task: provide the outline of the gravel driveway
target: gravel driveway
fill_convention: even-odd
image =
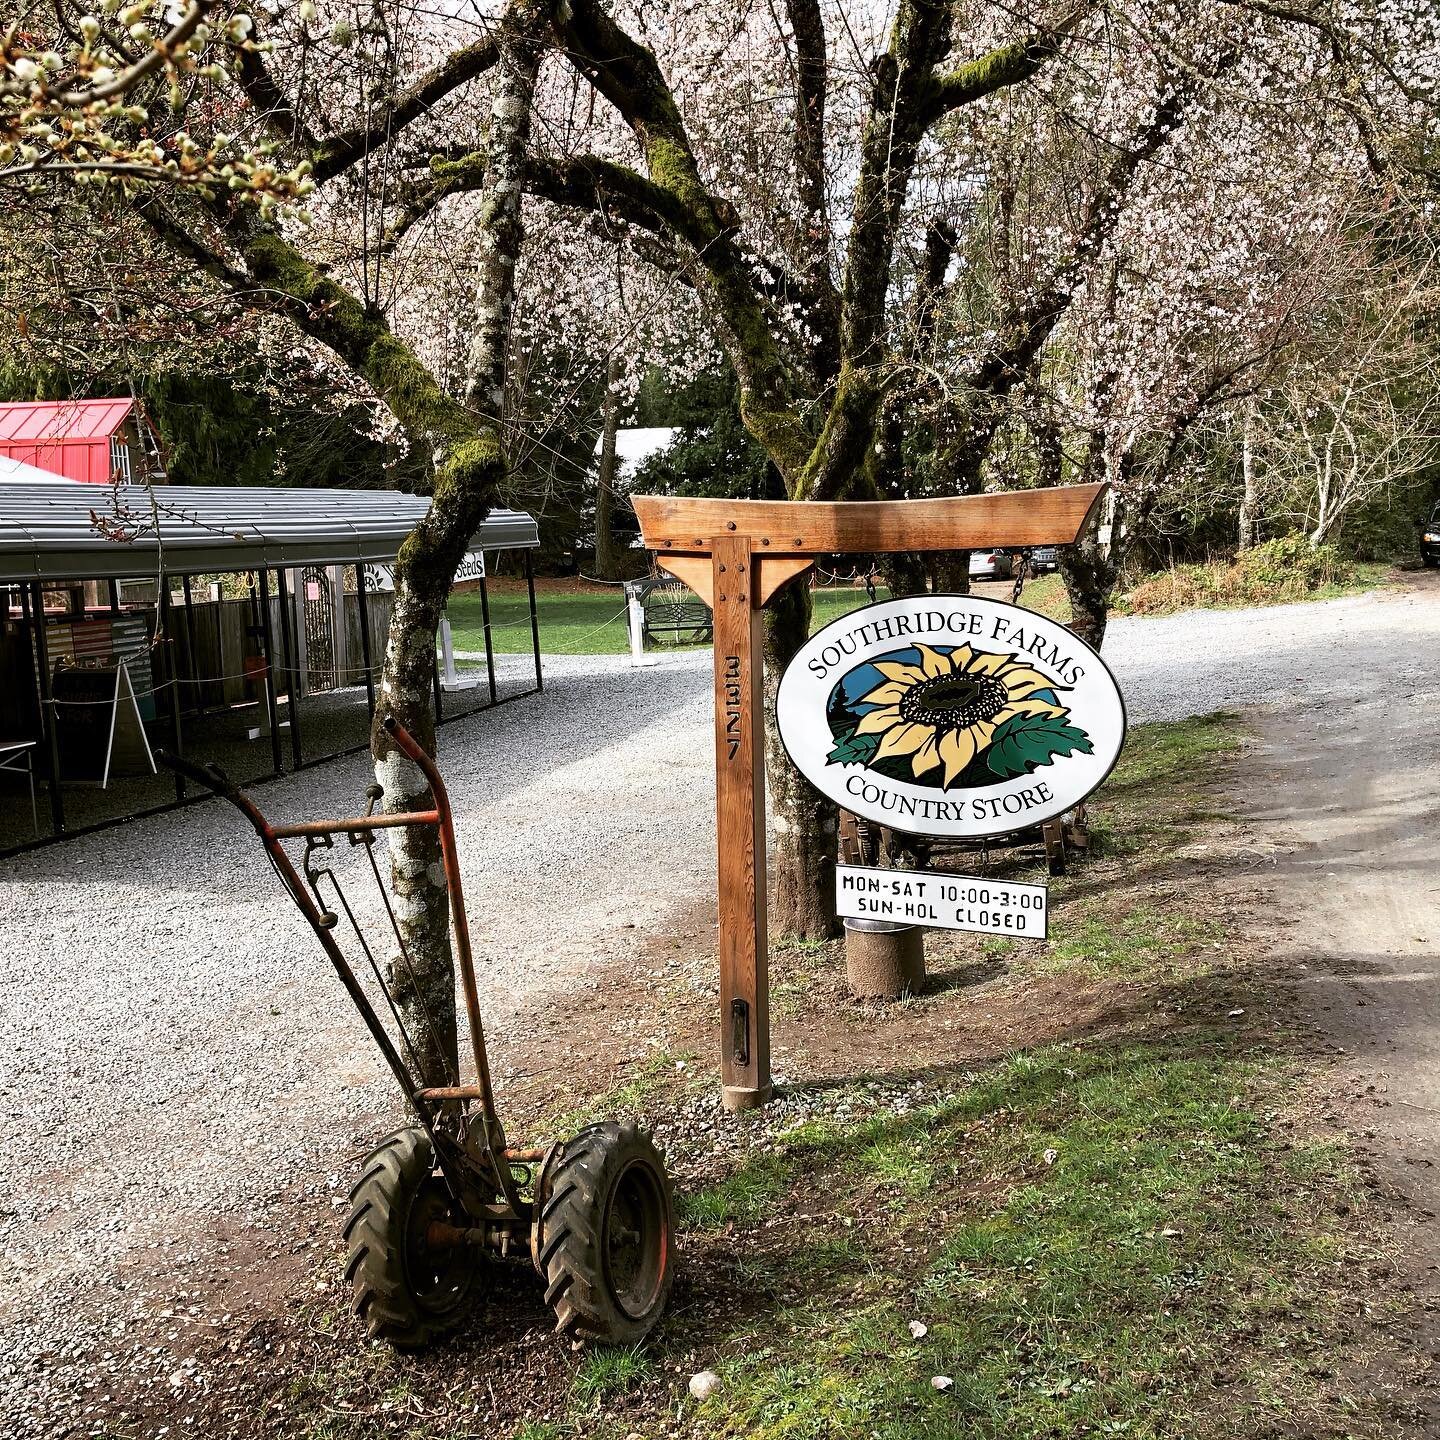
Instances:
[[[321,1210],[306,1194],[345,1194],[352,1154],[398,1113],[390,1082],[311,938],[230,809],[213,802],[6,861],[0,879],[0,1105],[0,1411],[17,1437],[85,1433],[85,1405],[101,1402],[120,1366],[179,1396],[195,1381],[186,1364],[187,1332],[226,1324],[237,1294],[254,1299],[296,1253],[334,1243],[331,1232],[296,1238],[296,1213]],[[708,652],[633,671],[624,656],[548,659],[545,693],[446,727],[439,756],[455,803],[482,993],[501,1081],[518,1058],[504,1037],[538,1000],[630,952],[638,933],[663,925],[669,905],[708,893],[713,883]],[[1379,681],[1405,694],[1440,654],[1440,587],[1420,581],[1403,591],[1293,607],[1116,622],[1105,651],[1125,690],[1132,721],[1325,697],[1336,704],[1366,697]],[[369,775],[358,757],[260,788],[265,810],[291,816],[356,809]]]

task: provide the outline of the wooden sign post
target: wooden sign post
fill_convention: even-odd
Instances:
[[[768,986],[762,612],[780,587],[808,571],[820,555],[964,550],[1073,543],[1104,488],[1101,484],[926,500],[875,502],[735,501],[656,496],[632,496],[644,539],[660,565],[711,604],[714,620],[719,942],[723,1095],[727,1109],[763,1106],[771,1092]]]

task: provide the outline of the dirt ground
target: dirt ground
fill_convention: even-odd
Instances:
[[[1376,674],[1372,695],[1337,705],[1321,694],[1267,714],[1244,767],[1245,784],[1237,790],[1242,815],[1274,847],[1269,868],[1270,924],[1261,928],[1281,984],[1333,1059],[1322,1073],[1319,1099],[1331,1117],[1353,1134],[1398,1202],[1393,1225],[1396,1252],[1428,1315],[1432,1349],[1440,1349],[1440,1076],[1440,869],[1436,825],[1440,818],[1440,747],[1434,720],[1440,709],[1440,656],[1421,651],[1410,674]],[[1406,605],[1440,606],[1440,576],[1424,571],[1405,577]]]
[[[1301,1101],[1324,1124],[1354,1135],[1369,1163],[1397,1269],[1357,1278],[1357,1288],[1406,1286],[1413,1297],[1404,1344],[1377,1339],[1370,1380],[1430,1406],[1425,1363],[1440,1359],[1440,1251],[1434,1223],[1440,1200],[1440,966],[1434,962],[1440,870],[1433,861],[1440,769],[1433,729],[1440,684],[1435,656],[1416,652],[1414,667],[1376,675],[1368,693],[1340,700],[1297,684],[1295,698],[1246,713],[1247,749],[1212,777],[1214,817],[1153,862],[1125,865],[1126,902],[1166,913],[1201,897],[1218,924],[1245,937],[1243,949],[1186,985],[1133,984],[1082,968],[1012,978],[1007,960],[974,940],[933,938],[930,989],[917,1002],[881,1010],[848,1001],[834,950],[777,950],[772,967],[776,1080],[815,1090],[858,1070],[887,1083],[989,1063],[1020,1048],[1190,1022],[1222,1024],[1235,1015],[1267,1037],[1293,1026],[1312,1092]],[[541,1422],[561,1417],[576,1357],[552,1337],[537,1285],[522,1268],[497,1280],[480,1322],[442,1350],[401,1367],[362,1342],[340,1274],[335,1189],[318,1183],[275,1194],[268,1232],[195,1215],[175,1215],[172,1242],[199,1280],[164,1313],[138,1318],[93,1356],[93,1396],[48,1435],[161,1436],[512,1435],[518,1417]],[[676,1072],[709,1078],[714,985],[714,906],[688,900],[580,986],[550,997],[521,1037],[502,1040],[512,1138],[523,1141],[588,1098]],[[684,1372],[708,1312],[749,1304],[737,1262],[720,1240],[691,1255],[673,1303],[673,1369]],[[1067,897],[1082,902],[1117,884],[1121,862],[1096,860],[1073,876]],[[1396,604],[1440,607],[1440,582],[1416,575]],[[689,1123],[697,1157],[716,1123],[704,1113]]]

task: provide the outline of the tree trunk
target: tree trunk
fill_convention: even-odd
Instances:
[[[927,587],[927,576],[924,561],[920,554],[913,552],[898,552],[877,557],[877,567],[891,598],[900,598],[925,592]]]
[[[528,5],[511,5],[498,33],[499,55],[487,143],[487,176],[480,207],[479,307],[467,364],[465,403],[486,422],[485,433],[439,456],[430,511],[401,546],[395,569],[395,599],[371,744],[377,781],[383,786],[386,808],[429,807],[428,788],[417,767],[396,750],[381,722],[391,714],[431,753],[435,753],[435,718],[432,706],[436,632],[456,569],[494,498],[494,474],[503,468],[500,423],[517,264],[522,242],[521,184],[541,47],[535,37],[541,32]],[[453,1083],[459,1077],[448,893],[436,831],[432,826],[388,829],[395,910],[410,966],[393,969],[400,1009],[417,1048],[423,1076],[431,1084]]]
[[[1114,576],[1108,560],[1091,536],[1059,551],[1059,566],[1071,608],[1070,628],[1083,640],[1097,650],[1101,648],[1108,622],[1108,611],[1114,583]]]
[[[1071,608],[1070,629],[1098,652],[1103,645],[1111,599],[1118,579],[1123,511],[1112,490],[1101,510],[1108,516],[1110,531],[1108,541],[1101,542],[1098,524],[1090,526],[1073,545],[1058,547],[1059,566]]]
[[[956,594],[968,594],[970,590],[969,575],[970,550],[937,552],[926,557],[926,568],[929,575],[931,591],[935,593]]]
[[[771,868],[770,927],[772,933],[811,940],[830,938],[838,929],[834,907],[834,870],[837,840],[836,808],[798,773],[781,745],[775,720],[775,698],[781,673],[808,636],[811,617],[810,592],[804,583],[797,581],[783,587],[766,614],[765,672],[765,742],[772,833],[776,836],[774,862]]]
[[[1253,446],[1254,406],[1253,402],[1247,405],[1242,432],[1242,465],[1243,493],[1238,522],[1238,548],[1242,552],[1254,546],[1257,540],[1258,516],[1258,498]]]
[[[618,560],[614,524],[616,464],[616,442],[619,413],[617,388],[620,376],[620,361],[618,351],[612,349],[607,362],[606,388],[602,404],[602,430],[596,501],[596,574],[598,579],[611,580],[618,578]]]

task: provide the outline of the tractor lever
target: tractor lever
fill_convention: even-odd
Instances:
[[[164,747],[156,747],[154,757],[163,765],[223,798],[233,799],[237,792],[237,788],[224,771],[217,765],[200,766],[177,755]]]

